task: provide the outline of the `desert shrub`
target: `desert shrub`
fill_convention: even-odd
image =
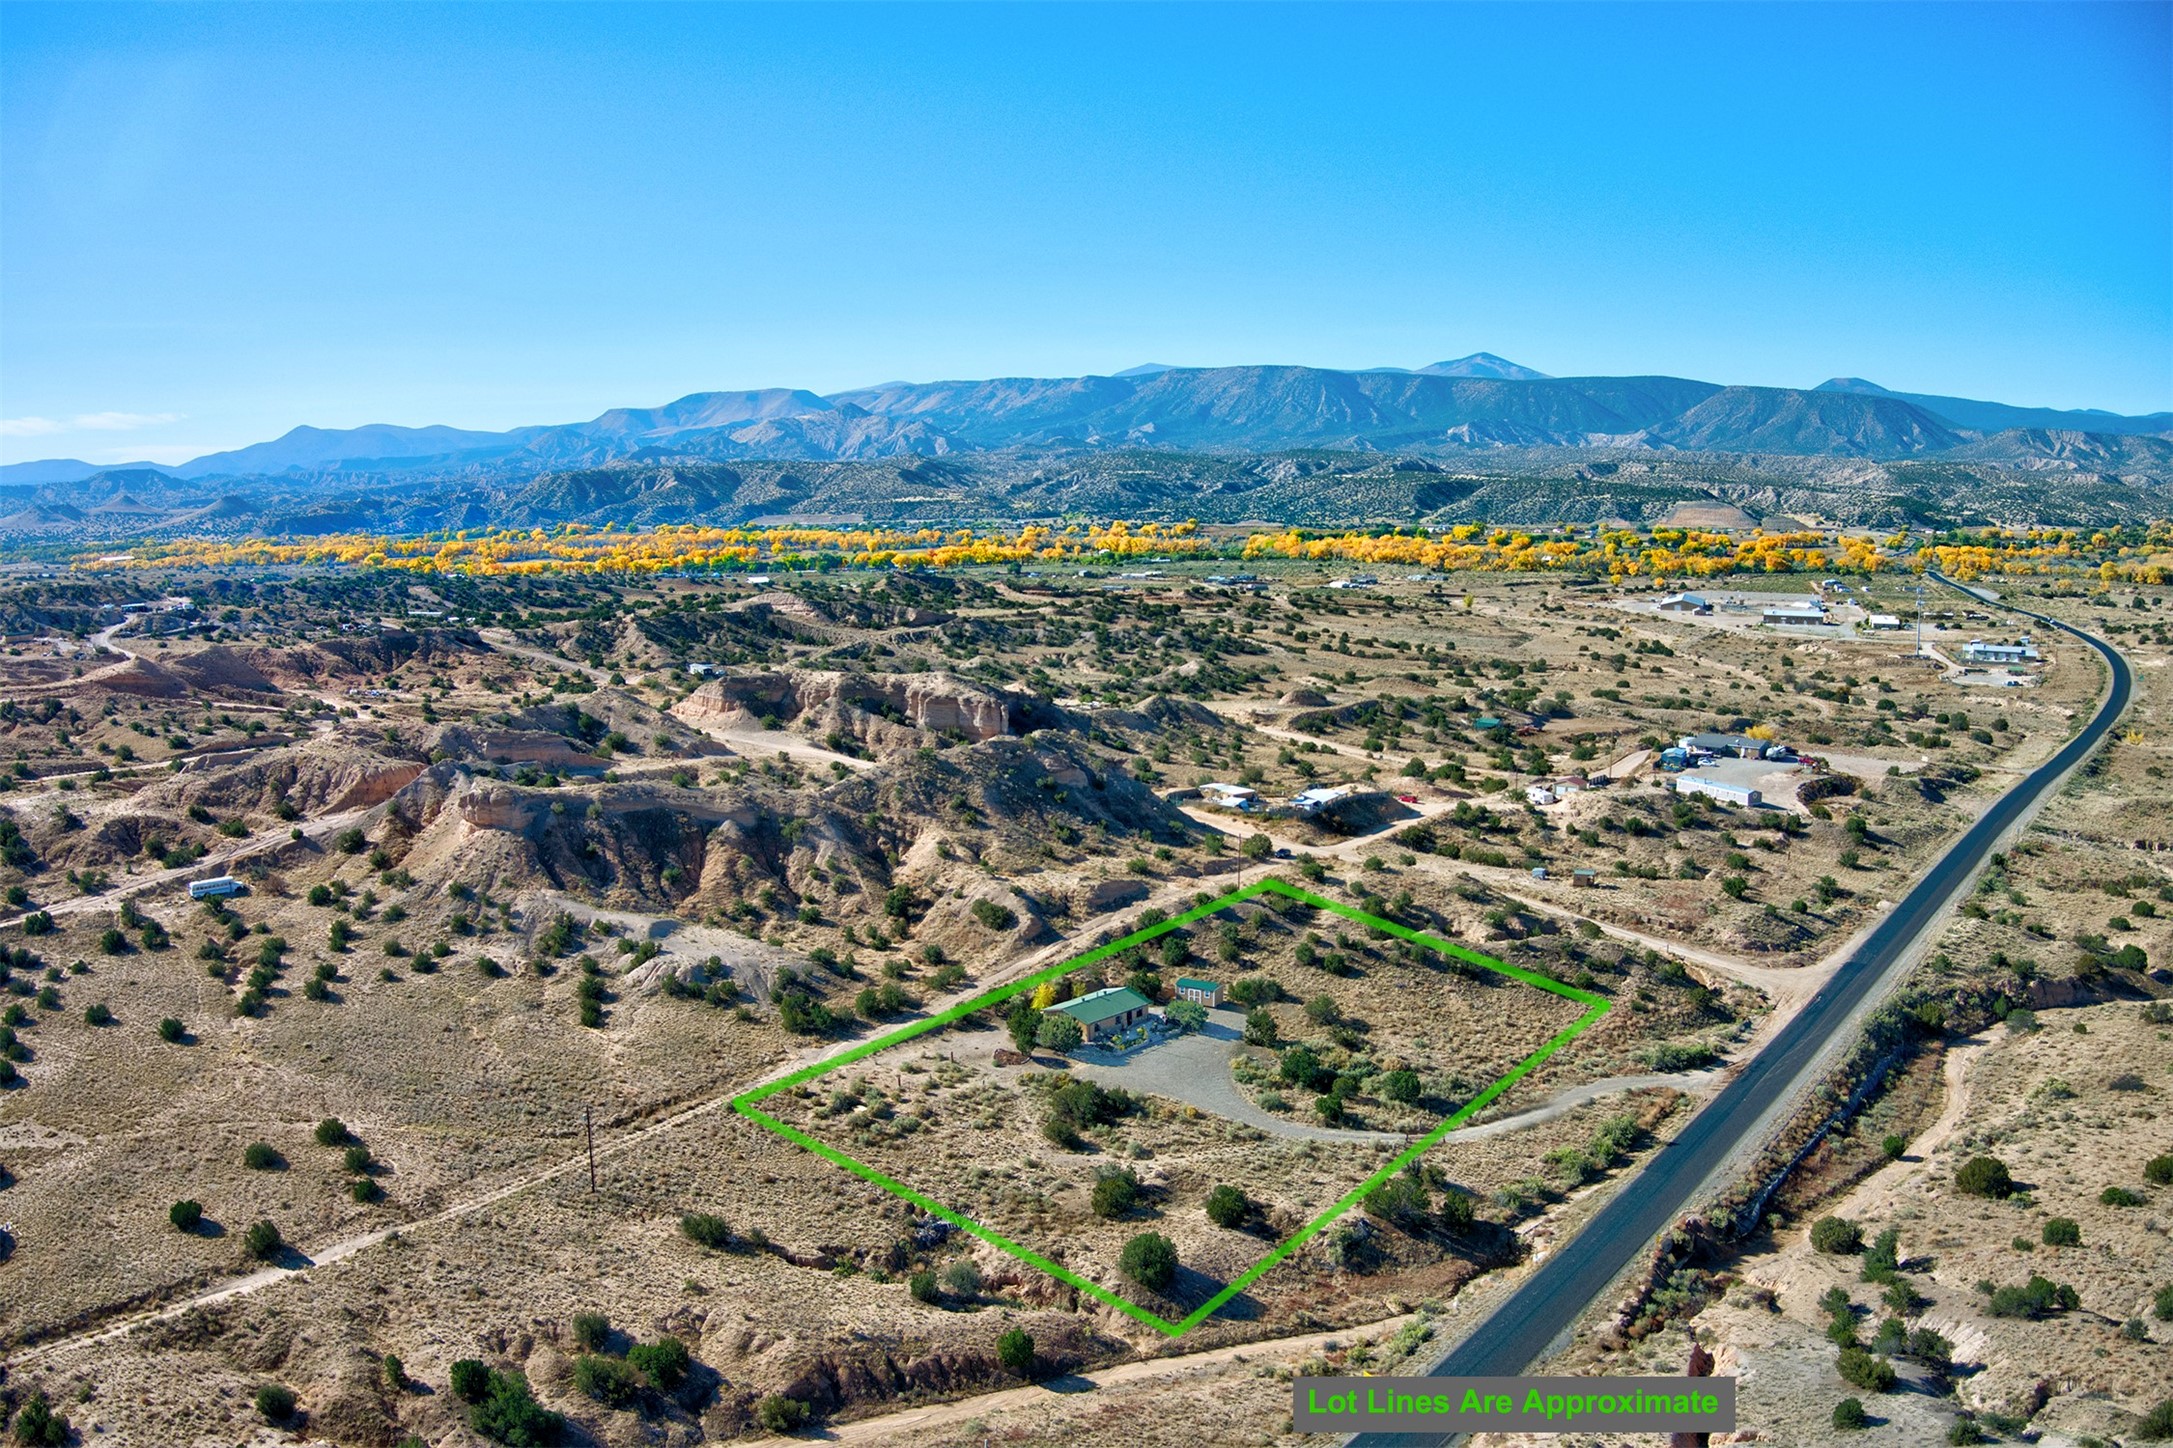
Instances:
[[[700,1213],[688,1213],[681,1218],[681,1231],[690,1241],[713,1250],[723,1250],[731,1244],[731,1231],[727,1219],[719,1215]]]
[[[1284,1082],[1301,1087],[1320,1090],[1332,1082],[1334,1074],[1325,1068],[1313,1048],[1297,1043],[1281,1053],[1278,1065],[1279,1075]]]
[[[617,1358],[589,1353],[576,1360],[573,1376],[576,1388],[584,1395],[609,1407],[625,1407],[631,1405],[639,1394],[641,1382],[633,1368]]]
[[[254,1404],[258,1412],[267,1422],[276,1423],[284,1421],[293,1415],[297,1401],[296,1396],[292,1390],[280,1384],[268,1383],[259,1388],[254,1398]]]
[[[778,1434],[794,1431],[805,1424],[809,1416],[809,1407],[804,1401],[772,1393],[756,1404],[755,1414],[758,1424],[767,1431]]]
[[[1836,1404],[1832,1414],[1832,1425],[1836,1430],[1851,1431],[1867,1428],[1870,1424],[1870,1420],[1860,1400],[1854,1397],[1847,1397]]]
[[[693,1366],[691,1354],[683,1341],[675,1337],[666,1336],[651,1344],[638,1344],[629,1349],[626,1356],[627,1362],[642,1374],[653,1387],[662,1392],[669,1392],[676,1388]]]
[[[610,1323],[605,1313],[578,1313],[571,1319],[571,1331],[576,1346],[586,1352],[594,1353],[603,1351],[611,1335]]]
[[[158,1026],[158,1034],[163,1041],[170,1043],[179,1043],[186,1034],[184,1023],[177,1018],[168,1017],[161,1020]]]
[[[65,1416],[54,1411],[43,1393],[38,1391],[17,1415],[13,1432],[16,1443],[24,1445],[33,1445],[37,1448],[61,1448],[71,1438],[71,1426]]]
[[[2025,1285],[1994,1288],[1987,1309],[1994,1317],[2012,1317],[2035,1319],[2079,1306],[2079,1297],[2072,1285],[2056,1284],[2043,1276],[2033,1275]]]
[[[1263,1006],[1253,1009],[1248,1013],[1243,1031],[1243,1037],[1247,1044],[1272,1047],[1278,1041],[1278,1028],[1272,1012]]]
[[[1814,1223],[1810,1235],[1811,1244],[1818,1252],[1839,1255],[1853,1254],[1862,1248],[1862,1229],[1858,1224],[1833,1216],[1825,1216]]]
[[[1015,1048],[1022,1053],[1031,1052],[1035,1045],[1039,1014],[1025,996],[1014,999],[1005,1017],[1006,1029]]]
[[[1118,1218],[1130,1212],[1137,1204],[1140,1193],[1140,1184],[1136,1174],[1127,1168],[1104,1173],[1097,1180],[1092,1191],[1091,1206],[1095,1215],[1107,1219]]]
[[[1851,1346],[1842,1348],[1836,1366],[1843,1379],[1852,1385],[1871,1392],[1884,1393],[1893,1390],[1898,1377],[1890,1362],[1860,1347]]]
[[[1865,1252],[1861,1272],[1864,1280],[1876,1283],[1892,1283],[1899,1269],[1898,1229],[1889,1227],[1879,1232]]]
[[[1206,1026],[1208,1019],[1207,1009],[1196,1001],[1180,1000],[1170,1003],[1165,1012],[1167,1019],[1174,1025],[1186,1031],[1198,1031]]]
[[[248,1228],[244,1234],[243,1245],[249,1256],[262,1260],[269,1260],[277,1256],[284,1247],[284,1239],[277,1226],[267,1220],[259,1220]]]
[[[2140,1075],[2130,1072],[2115,1074],[2108,1082],[2109,1089],[2122,1092],[2139,1092],[2146,1089],[2146,1084]]]
[[[354,1174],[363,1174],[369,1172],[375,1165],[374,1159],[368,1147],[358,1143],[347,1147],[343,1153],[343,1165],[345,1170]]]
[[[286,1164],[282,1154],[265,1142],[258,1141],[247,1144],[243,1154],[243,1164],[251,1170],[277,1170]]]
[[[453,1362],[450,1369],[450,1388],[455,1396],[466,1402],[477,1403],[482,1400],[489,1386],[490,1372],[479,1360],[465,1359]]]
[[[387,1353],[381,1357],[381,1368],[386,1386],[396,1392],[408,1392],[412,1384],[405,1370],[403,1361],[397,1354]]]
[[[1453,1188],[1444,1192],[1438,1214],[1443,1229],[1453,1235],[1461,1235],[1469,1232],[1477,1222],[1476,1200],[1467,1192]]]
[[[185,1233],[194,1232],[202,1222],[204,1213],[200,1203],[192,1199],[185,1199],[174,1202],[169,1209],[169,1222],[174,1228]]]
[[[1959,1417],[1949,1427],[1945,1440],[1949,1445],[1968,1445],[1981,1444],[1990,1441],[1974,1418],[1966,1415]]]
[[[1944,1373],[1952,1366],[1953,1344],[1936,1330],[1920,1327],[1910,1332],[1905,1350],[1906,1356]]]
[[[1012,1328],[999,1335],[996,1346],[998,1360],[1006,1370],[1019,1377],[1031,1377],[1035,1360],[1035,1347],[1032,1337],[1021,1329]]]
[[[2139,1420],[2135,1429],[2135,1436],[2144,1441],[2162,1441],[2173,1440],[2173,1397],[2154,1404]]]
[[[1363,1208],[1368,1214],[1400,1225],[1409,1223],[1424,1213],[1427,1205],[1427,1195],[1423,1186],[1409,1175],[1397,1174],[1368,1192],[1363,1200]]]
[[[975,920],[989,929],[1003,931],[1015,928],[1019,920],[1014,911],[996,901],[984,898],[975,900],[970,908],[970,913]]]
[[[2042,1241],[2049,1246],[2078,1246],[2082,1243],[2079,1225],[2074,1219],[2062,1217],[2052,1217],[2045,1222],[2042,1229]]]
[[[781,1022],[787,1030],[796,1034],[817,1035],[826,1033],[836,1027],[836,1016],[826,1005],[801,991],[791,990],[783,993],[778,1001]],[[601,1024],[601,1012],[594,998],[582,1001],[583,1024],[591,1024],[590,1015],[596,1016],[595,1024]]]
[[[1036,1026],[1036,1043],[1042,1047],[1063,1053],[1078,1048],[1083,1038],[1083,1031],[1078,1022],[1069,1016],[1053,1011],[1042,1012]]]
[[[335,845],[341,852],[349,854],[360,854],[365,844],[364,832],[359,828],[351,827],[340,832],[335,838]]]
[[[1119,1268],[1135,1282],[1151,1291],[1160,1292],[1174,1280],[1178,1263],[1175,1246],[1168,1237],[1155,1233],[1143,1233],[1132,1237],[1121,1251]]]
[[[488,1372],[469,1418],[471,1428],[485,1438],[512,1448],[535,1448],[557,1442],[565,1423],[561,1415],[546,1409],[535,1401],[524,1377],[517,1373]]]
[[[2146,1162],[2142,1172],[2146,1181],[2155,1185],[2173,1185],[2173,1153],[2158,1155]]]
[[[933,1271],[924,1269],[911,1274],[908,1279],[908,1291],[913,1298],[924,1303],[934,1303],[939,1300],[939,1284],[937,1276]]]
[[[86,1024],[95,1027],[101,1027],[110,1024],[113,1018],[109,1008],[103,1003],[94,1003],[86,1009],[84,1016]]]
[[[1675,1073],[1702,1069],[1716,1059],[1710,1047],[1697,1044],[1661,1043],[1645,1053],[1644,1059],[1654,1072]]]
[[[1229,996],[1238,1004],[1249,1008],[1273,1003],[1279,997],[1280,989],[1276,982],[1264,976],[1253,975],[1241,978],[1230,985]]]
[[[1388,1073],[1383,1077],[1380,1087],[1380,1094],[1387,1100],[1407,1104],[1417,1100],[1421,1092],[1421,1080],[1417,1073],[1408,1069],[1399,1069]]]
[[[1217,1225],[1226,1228],[1236,1228],[1249,1216],[1252,1205],[1243,1191],[1235,1186],[1224,1184],[1214,1188],[1207,1196],[1204,1209],[1209,1219]]]
[[[970,1259],[962,1259],[951,1264],[943,1274],[943,1282],[946,1289],[958,1297],[972,1298],[980,1296],[984,1285],[982,1273],[976,1264]]]
[[[1958,1189],[1966,1194],[1995,1199],[2003,1199],[2013,1194],[2014,1188],[2012,1177],[2006,1165],[1996,1157],[1981,1155],[1969,1159],[1956,1173],[1955,1182]]]

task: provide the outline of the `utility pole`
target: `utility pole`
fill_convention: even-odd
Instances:
[[[1922,582],[1918,582],[1915,589],[1917,605],[1916,640],[1916,654],[1920,659],[1926,656],[1923,636],[1924,606],[1926,590]]]
[[[597,1173],[594,1152],[592,1107],[585,1102],[584,1107],[584,1119],[591,1194],[596,1194],[598,1187]]]

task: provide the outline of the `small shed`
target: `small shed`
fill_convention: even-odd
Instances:
[[[1217,981],[1199,978],[1181,976],[1176,979],[1174,990],[1175,997],[1180,1000],[1191,1001],[1206,1007],[1213,1008],[1222,1005],[1226,998],[1225,986]]]

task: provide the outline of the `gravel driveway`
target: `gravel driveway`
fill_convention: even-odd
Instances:
[[[1201,1033],[1187,1033],[1118,1058],[1098,1050],[1083,1049],[1072,1056],[1072,1072],[1103,1085],[1162,1096],[1286,1139],[1321,1141],[1401,1142],[1413,1139],[1406,1134],[1327,1128],[1302,1124],[1260,1109],[1245,1097],[1231,1076],[1230,1063],[1242,1044],[1239,1029],[1219,1019],[1217,1011]]]

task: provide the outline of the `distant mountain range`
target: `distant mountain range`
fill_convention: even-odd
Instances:
[[[1888,390],[1860,379],[1836,378],[1811,389],[1734,386],[1669,377],[1550,377],[1487,352],[1419,368],[1346,371],[1290,366],[1191,368],[1147,364],[1116,375],[885,384],[825,396],[797,389],[696,393],[655,408],[616,408],[586,422],[489,432],[376,424],[342,431],[301,426],[274,440],[166,467],[144,463],[109,469],[66,458],[0,467],[0,484],[46,488],[129,470],[185,480],[369,474],[374,477],[516,478],[627,461],[860,460],[1028,451],[1158,450],[1228,454],[1312,449],[1437,457],[1507,449],[1586,449],[1881,460],[1941,458],[2163,474],[2173,469],[2173,412],[2129,417],[2095,410],[2058,410]]]

